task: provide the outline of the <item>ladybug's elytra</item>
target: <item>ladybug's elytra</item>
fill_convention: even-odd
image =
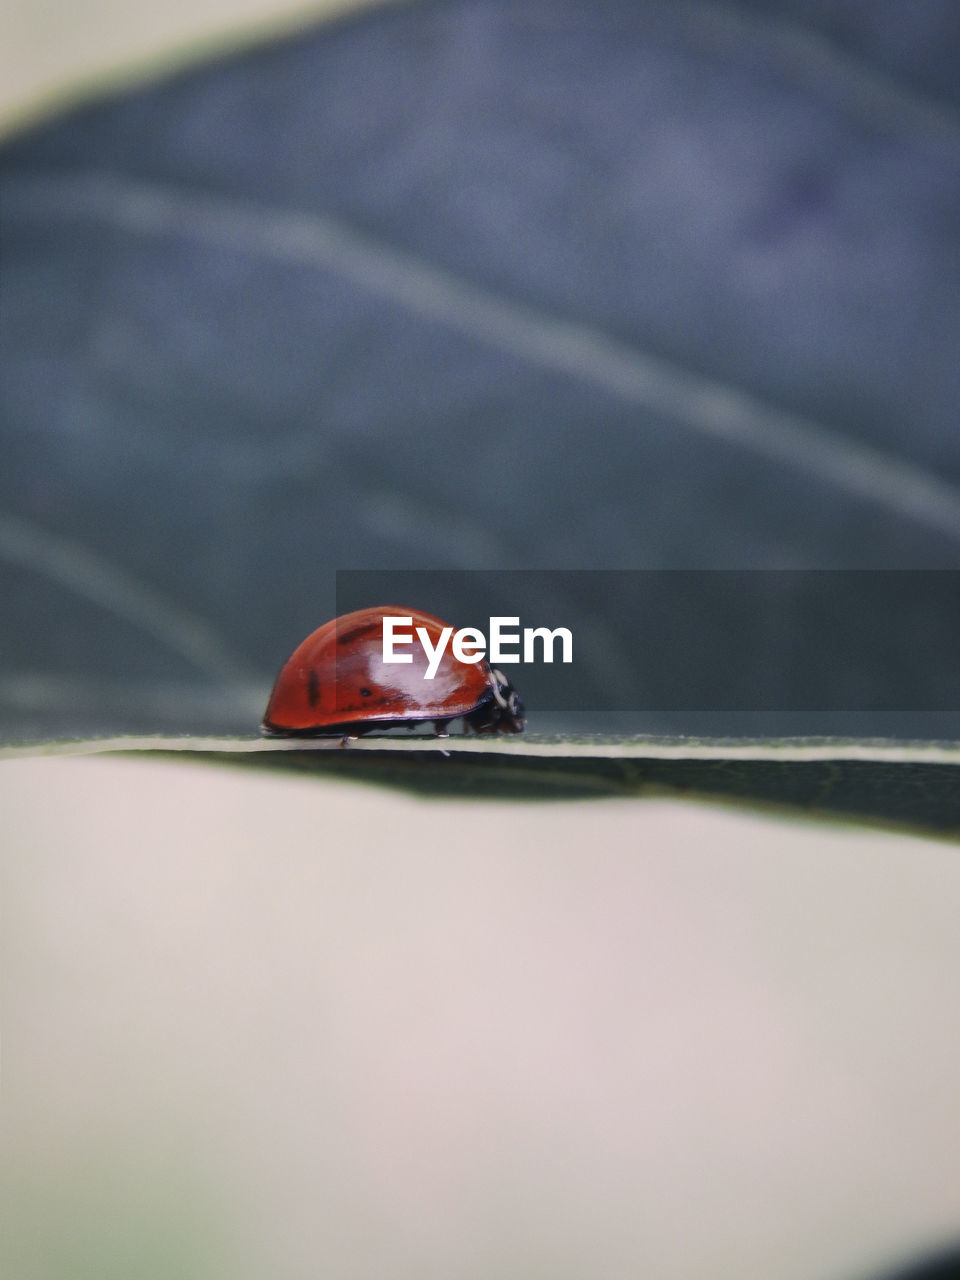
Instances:
[[[272,736],[352,735],[433,721],[437,735],[444,735],[450,722],[461,717],[466,728],[475,732],[521,733],[525,726],[522,702],[507,680],[483,658],[473,663],[461,662],[446,648],[432,679],[425,679],[428,663],[422,645],[412,644],[410,663],[386,664],[383,659],[383,617],[411,618],[414,635],[418,626],[425,629],[432,645],[437,646],[446,624],[430,614],[393,605],[357,610],[330,621],[307,637],[284,664],[276,681],[261,726],[264,734]]]

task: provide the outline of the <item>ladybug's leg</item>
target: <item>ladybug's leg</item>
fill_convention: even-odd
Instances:
[[[351,742],[359,741],[357,735],[344,734],[341,739],[339,746],[342,748],[347,748]]]
[[[448,726],[450,721],[439,719],[434,721],[434,728],[435,736],[440,737],[449,737]]]

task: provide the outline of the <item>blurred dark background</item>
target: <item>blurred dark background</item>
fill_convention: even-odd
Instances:
[[[960,568],[960,10],[953,0],[700,4],[597,0],[440,0],[373,9],[78,108],[7,140],[0,152],[3,370],[0,485],[0,738],[130,730],[254,730],[278,665],[305,634],[334,613],[337,569]],[[902,706],[920,681],[916,714],[848,719],[629,716],[615,726],[641,731],[898,733],[960,738],[956,717],[929,708],[958,658],[950,642],[914,662],[916,619],[893,609],[878,639],[882,670],[903,672]],[[596,591],[560,602],[574,632],[605,613]],[[822,619],[798,623],[796,662],[822,645]],[[621,645],[596,656],[597,665],[643,661]]]

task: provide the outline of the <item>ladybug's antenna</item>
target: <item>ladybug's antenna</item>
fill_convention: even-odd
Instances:
[[[491,683],[495,699],[497,703],[502,710],[509,710],[509,702],[504,696],[501,686],[508,683],[502,673],[496,669],[491,669]]]

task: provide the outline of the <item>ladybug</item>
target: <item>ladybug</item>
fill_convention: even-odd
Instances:
[[[356,610],[324,624],[301,643],[282,667],[268,702],[261,729],[267,736],[314,736],[340,733],[345,738],[363,733],[432,722],[438,736],[445,736],[449,722],[461,717],[467,731],[520,733],[526,725],[519,695],[500,672],[491,668],[485,657],[474,663],[461,662],[445,647],[433,678],[425,678],[428,659],[415,631],[423,627],[435,648],[446,625],[433,615],[392,605]],[[400,664],[383,663],[383,621],[385,617],[410,618],[413,643],[403,648],[413,661]]]

